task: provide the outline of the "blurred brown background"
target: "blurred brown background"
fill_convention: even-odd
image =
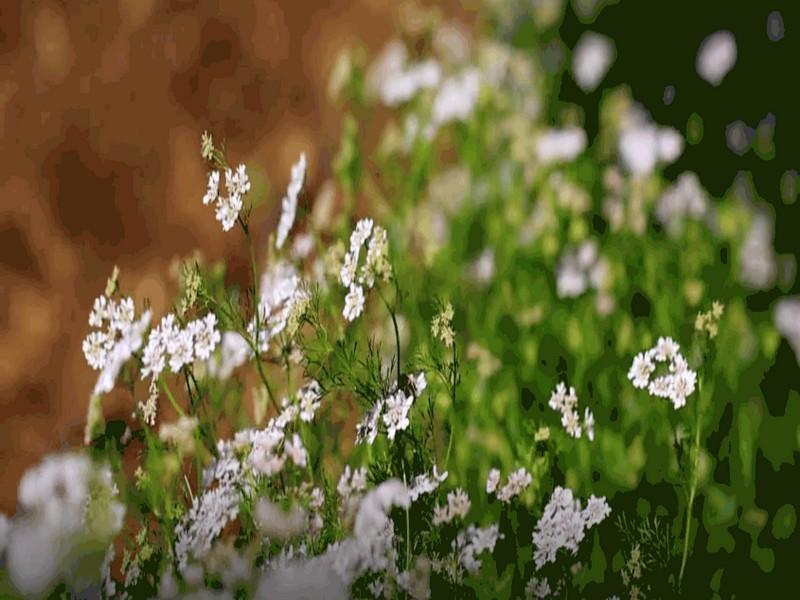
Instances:
[[[375,51],[397,31],[400,5],[384,0],[261,0],[250,2],[182,0],[42,0],[3,0],[0,4],[0,362],[0,511],[14,512],[17,485],[22,472],[48,452],[81,443],[87,401],[96,377],[80,352],[90,308],[116,263],[121,269],[123,289],[140,307],[143,297],[151,298],[157,319],[167,310],[175,287],[169,276],[169,263],[199,247],[208,259],[227,258],[235,266],[246,258],[240,232],[223,233],[211,210],[200,203],[205,187],[205,166],[199,155],[199,136],[205,128],[224,140],[230,158],[266,175],[272,186],[267,226],[276,223],[275,196],[285,189],[291,164],[303,149],[309,158],[308,184],[312,195],[329,171],[328,164],[338,142],[341,114],[326,100],[327,77],[340,49],[357,38]],[[105,414],[121,416],[133,408],[112,397],[105,401]],[[453,2],[442,11],[459,11]]]

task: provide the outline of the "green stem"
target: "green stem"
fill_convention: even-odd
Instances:
[[[453,360],[451,368],[451,373],[452,379],[451,386],[451,391],[452,403],[450,417],[450,433],[446,455],[444,469],[446,470],[448,466],[454,437],[455,426],[454,428],[455,408],[456,398],[457,376],[458,365],[457,363],[456,344],[454,339],[453,342],[452,348],[453,354]]]
[[[680,570],[679,574],[678,587],[680,588],[684,574],[688,556],[690,534],[691,532],[691,517],[693,505],[696,495],[698,480],[698,465],[699,457],[701,425],[699,404],[702,397],[702,379],[698,380],[698,399],[696,413],[696,422],[694,443],[692,449],[692,471],[691,482],[686,513],[686,523],[683,550]]]
[[[410,506],[405,508],[406,534],[406,555],[405,570],[409,569],[411,561],[411,547],[410,524]],[[405,472],[405,468],[403,465],[403,477],[404,485],[408,486],[407,485],[406,477]]]
[[[247,241],[250,258],[252,276],[253,280],[252,289],[252,295],[254,299],[255,341],[252,347],[255,355],[255,360],[260,379],[267,390],[268,396],[273,406],[277,409],[277,404],[274,395],[263,368],[262,359],[259,346],[260,324],[260,304],[258,284],[256,258],[254,246],[249,230],[249,227],[240,216],[239,223],[243,230]]]
[[[166,383],[162,381],[161,384],[162,390],[164,391],[176,412],[182,417],[186,417],[186,413],[184,412],[176,401],[170,389]]]

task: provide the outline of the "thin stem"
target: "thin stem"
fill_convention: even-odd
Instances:
[[[456,344],[454,339],[453,341],[452,347],[453,359],[452,357],[451,374],[452,379],[451,386],[451,391],[452,403],[450,417],[450,433],[444,467],[446,470],[448,465],[454,437],[454,424],[456,396],[457,378],[457,373],[458,367],[457,363]]]
[[[405,569],[408,570],[410,566],[411,560],[411,547],[410,524],[410,505],[405,508],[406,534],[406,556]],[[403,465],[403,477],[404,485],[408,486],[407,485],[405,470],[405,468]]]
[[[680,588],[684,574],[688,556],[690,534],[691,530],[691,515],[694,501],[696,494],[698,479],[698,466],[700,442],[700,434],[701,428],[699,402],[702,397],[702,377],[698,382],[698,399],[696,413],[696,418],[695,437],[692,452],[692,471],[691,482],[686,513],[686,524],[684,542],[681,564],[679,575],[678,586]]]
[[[255,356],[255,360],[258,372],[261,380],[267,390],[268,396],[273,406],[277,409],[277,404],[271,387],[263,370],[262,359],[259,347],[260,325],[260,304],[258,284],[256,258],[255,251],[249,229],[249,225],[239,216],[238,221],[245,235],[247,241],[250,259],[253,283],[252,286],[252,297],[254,298],[255,342],[252,346]]]
[[[397,322],[395,310],[396,306],[390,306],[380,290],[379,291],[380,296],[390,315],[393,324],[396,346],[396,358],[397,386],[399,390],[401,383],[401,356],[400,343],[399,330]],[[396,301],[399,294],[396,289]]]
[[[176,411],[181,417],[186,417],[186,413],[184,412],[176,401],[171,391],[166,382],[162,381],[161,384],[162,389],[166,394],[173,407]]]

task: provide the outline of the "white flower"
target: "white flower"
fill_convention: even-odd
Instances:
[[[379,400],[367,413],[361,423],[357,425],[356,438],[356,443],[360,444],[366,441],[369,445],[373,444],[377,436],[380,419],[384,404],[384,400]]]
[[[415,96],[419,90],[437,87],[441,78],[441,68],[435,60],[428,60],[410,66],[405,70],[400,70],[389,74],[382,83],[380,90],[381,99],[388,106],[394,106],[406,102]]]
[[[525,591],[526,597],[529,600],[535,599],[540,600],[548,598],[553,593],[546,578],[537,579],[535,576],[526,583]]]
[[[240,196],[236,195],[232,195],[227,197],[220,197],[218,201],[215,214],[217,219],[222,225],[224,231],[229,231],[234,225],[238,217],[242,207],[242,201]]]
[[[618,149],[621,161],[627,170],[634,175],[641,176],[649,175],[658,163],[664,163],[668,164],[675,161],[683,151],[683,141],[680,135],[674,130],[670,128],[658,127],[651,123],[645,121],[630,124],[623,129],[618,141]]]
[[[306,171],[306,155],[302,152],[297,162],[292,166],[290,182],[287,189],[287,193],[282,200],[282,211],[276,235],[276,246],[279,250],[284,245],[295,219],[298,199],[298,196],[301,191]]]
[[[236,368],[244,364],[252,354],[252,350],[243,336],[237,332],[231,331],[227,331],[221,334],[221,339],[219,356],[210,356],[208,362],[208,369],[209,375],[223,381],[228,379]]]
[[[98,328],[102,327],[104,321],[110,318],[110,312],[108,304],[108,298],[104,295],[100,295],[95,299],[92,310],[89,316],[89,325]]]
[[[365,300],[363,290],[361,285],[351,284],[347,295],[345,299],[345,305],[343,311],[343,315],[347,320],[351,322],[357,318],[363,312]]]
[[[696,67],[699,76],[715,87],[720,85],[727,74],[735,65],[737,58],[737,49],[735,37],[728,31],[718,31],[705,38],[698,51]]]
[[[394,440],[397,431],[405,430],[409,425],[408,413],[413,402],[413,396],[406,396],[400,389],[387,398],[385,402],[385,412],[383,415],[383,421],[387,428],[387,435],[390,440]]]
[[[169,364],[170,368],[173,373],[178,373],[183,366],[192,363],[194,359],[194,352],[193,337],[191,332],[187,330],[182,330],[171,337],[167,343],[167,350],[170,355]]]
[[[775,305],[773,317],[775,326],[781,335],[785,337],[794,351],[798,362],[800,362],[800,297],[783,297]]]
[[[496,490],[500,480],[500,471],[494,467],[490,471],[487,477],[486,486],[486,493],[490,494],[494,493]]]
[[[424,371],[419,371],[416,375],[412,374],[408,376],[409,380],[414,396],[418,398],[423,393],[427,386],[426,378]]]
[[[591,498],[586,510],[582,511],[580,500],[574,499],[571,489],[557,486],[545,508],[542,516],[537,523],[533,536],[533,542],[535,547],[534,558],[538,570],[546,564],[555,561],[558,550],[565,548],[576,554],[580,543],[585,536],[585,530],[599,523],[611,513],[604,498]]]
[[[423,494],[430,494],[438,488],[440,483],[444,481],[448,475],[447,471],[441,474],[438,473],[436,465],[434,465],[432,475],[426,473],[415,477],[409,490],[410,497],[413,503]]]
[[[316,412],[320,405],[320,401],[322,396],[322,389],[317,381],[313,380],[298,390],[297,396],[299,400],[300,412],[300,418],[305,422],[311,422]]]
[[[659,337],[655,349],[654,357],[657,361],[662,362],[673,359],[677,354],[680,348],[677,342],[676,342],[670,337]]]
[[[587,407],[585,408],[583,426],[590,441],[594,441],[594,419],[593,414],[590,409]]]
[[[587,505],[582,514],[587,528],[590,528],[602,522],[606,517],[610,515],[611,510],[604,497],[598,498],[593,495],[591,495],[587,502]]]
[[[216,327],[217,321],[215,314],[209,313],[205,318],[196,320],[189,323],[188,328],[192,334],[194,342],[194,353],[197,358],[201,360],[207,360],[221,339],[221,335]]]
[[[694,392],[696,383],[696,373],[692,370],[688,369],[673,376],[670,397],[673,403],[675,409],[680,408],[686,404],[686,398]]]
[[[246,172],[246,168],[244,164],[240,164],[234,173],[230,168],[226,169],[226,188],[230,196],[236,196],[240,197],[250,191],[250,183],[249,178]]]
[[[497,494],[498,499],[505,503],[509,503],[513,498],[521,494],[532,482],[532,475],[524,468],[520,468],[509,475],[507,482],[499,491]]]
[[[291,441],[287,441],[284,446],[284,452],[287,457],[291,458],[292,462],[298,467],[305,468],[307,463],[307,453],[300,437],[297,433],[294,433]]]
[[[358,221],[351,235],[350,242],[350,252],[353,253],[357,252],[363,245],[372,233],[373,225],[373,219],[366,218]]]
[[[219,194],[219,189],[220,171],[214,170],[209,173],[207,186],[207,190],[202,200],[204,205],[208,205],[217,201]]]
[[[594,91],[605,76],[614,61],[616,52],[613,41],[606,36],[588,31],[581,36],[573,52],[572,63],[572,71],[575,81],[583,91],[589,93]]]
[[[277,450],[278,446],[283,439],[283,433],[280,429],[267,428],[257,432],[253,436],[253,445],[248,460],[255,470],[265,475],[270,476],[274,475],[280,472],[283,468],[287,454],[278,455]]]
[[[562,413],[561,423],[569,435],[575,438],[580,438],[582,431],[580,425],[579,414],[573,410],[569,410]]]
[[[113,341],[110,340],[105,332],[97,331],[93,331],[87,335],[82,344],[82,350],[89,365],[95,370],[101,370],[105,365],[107,360],[109,348],[113,346]]]
[[[587,143],[586,133],[579,126],[561,129],[551,129],[541,133],[536,142],[536,154],[540,163],[547,164],[558,162],[568,162],[573,160],[584,151]]]
[[[633,383],[634,387],[641,389],[647,388],[650,381],[650,376],[655,370],[655,366],[652,361],[649,353],[641,352],[635,356],[631,367],[628,373],[628,377]]]
[[[434,527],[450,522],[456,518],[464,519],[468,513],[471,506],[471,503],[466,493],[463,489],[459,488],[448,493],[446,506],[437,505],[434,509],[433,520]]]
[[[466,70],[459,75],[448,78],[442,84],[435,97],[432,109],[432,120],[434,127],[440,126],[452,121],[466,121],[472,112],[477,102],[480,90],[480,73],[478,69],[472,68]]]

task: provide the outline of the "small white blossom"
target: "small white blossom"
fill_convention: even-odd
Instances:
[[[650,381],[650,377],[655,370],[655,365],[652,361],[649,353],[641,352],[635,356],[631,367],[628,373],[628,377],[636,388],[640,389],[644,389],[648,387]]]
[[[698,51],[696,63],[697,73],[706,81],[715,87],[720,85],[725,77],[735,64],[737,59],[737,49],[735,37],[728,31],[718,31],[704,39]]]
[[[360,285],[352,284],[351,283],[349,291],[345,299],[345,305],[343,311],[343,315],[347,320],[351,322],[357,318],[363,312],[365,301],[363,289]]]
[[[209,313],[206,317],[191,322],[187,327],[191,333],[194,341],[194,353],[197,358],[201,360],[207,360],[221,339],[221,335],[216,327],[217,321],[215,314]]]
[[[520,495],[532,482],[532,475],[524,468],[520,468],[509,475],[507,482],[497,493],[498,499],[505,503],[509,503],[513,498]]]
[[[207,186],[207,190],[202,200],[204,205],[208,205],[216,202],[219,196],[219,191],[220,171],[214,170],[209,173]]]
[[[291,176],[286,195],[282,200],[282,211],[278,226],[276,237],[276,246],[278,249],[282,248],[287,238],[295,219],[298,200],[298,196],[301,191],[306,172],[306,158],[305,153],[301,153],[299,160],[291,167]]]
[[[230,196],[242,196],[250,191],[250,182],[244,164],[240,164],[234,173],[230,168],[226,169],[226,188]]]
[[[575,81],[583,91],[589,93],[594,91],[605,76],[614,61],[616,52],[613,41],[606,36],[588,31],[581,36],[573,52],[572,63],[572,71]]]
[[[408,413],[413,402],[413,396],[406,396],[400,389],[387,398],[385,402],[385,412],[383,415],[383,421],[387,428],[387,435],[390,440],[394,440],[397,431],[405,430],[409,425]]]
[[[297,433],[294,433],[291,441],[287,441],[284,446],[284,452],[287,457],[289,457],[296,466],[301,468],[305,468],[307,463],[307,453],[300,437]]]
[[[225,197],[220,197],[217,203],[215,215],[217,220],[221,223],[224,231],[228,231],[233,228],[243,205],[240,195],[232,195]]]
[[[486,492],[489,494],[495,493],[500,480],[500,472],[497,468],[492,468],[487,476],[486,487]]]
[[[421,495],[431,493],[437,489],[442,482],[449,476],[447,471],[441,474],[438,473],[436,465],[434,465],[432,475],[426,473],[415,477],[409,490],[409,494],[412,502],[416,501]]]

